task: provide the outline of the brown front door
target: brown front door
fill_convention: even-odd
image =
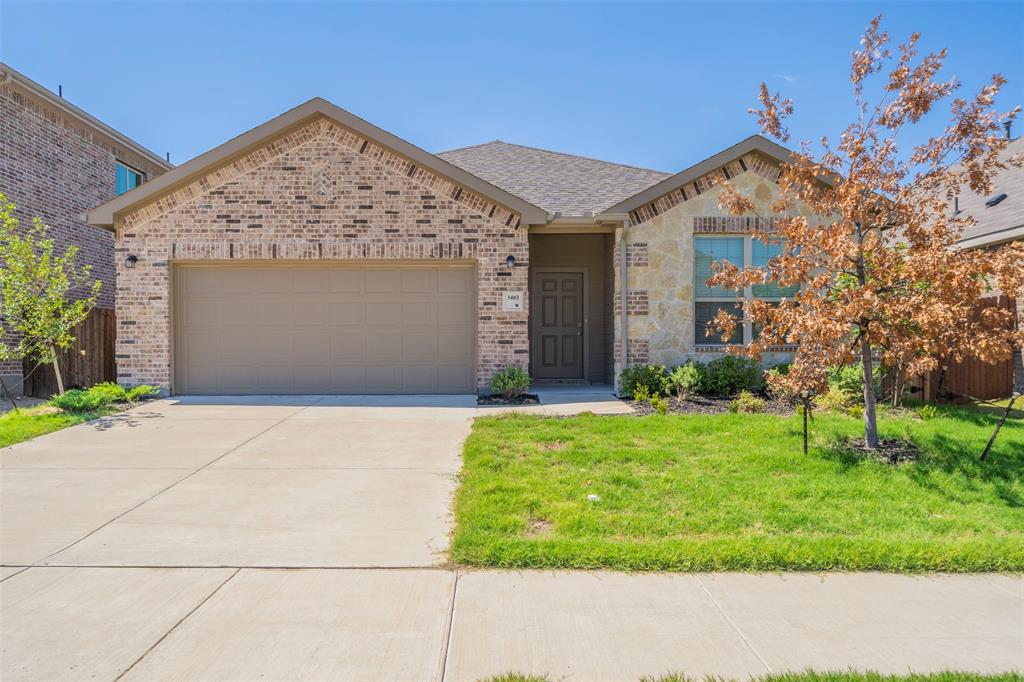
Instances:
[[[534,378],[543,379],[583,379],[584,323],[583,274],[579,272],[536,272],[534,278],[533,300],[532,367]]]

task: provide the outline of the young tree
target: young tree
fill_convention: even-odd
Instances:
[[[1022,159],[999,160],[1007,141],[1001,134],[1001,122],[1014,118],[1020,107],[1002,115],[993,110],[994,99],[1006,80],[998,74],[971,100],[956,96],[959,81],[936,79],[946,57],[945,49],[918,59],[918,33],[891,52],[887,33],[879,31],[880,16],[872,21],[852,56],[851,79],[856,107],[855,120],[843,130],[836,145],[822,137],[818,155],[807,142],[781,170],[778,200],[773,203],[774,233],[755,234],[756,239],[782,241],[781,253],[762,268],[741,268],[721,262],[709,283],[736,289],[763,282],[801,286],[798,293],[777,305],[756,301],[745,302],[743,316],[758,326],[760,334],[745,351],[756,355],[775,345],[790,344],[798,346],[790,373],[772,379],[789,391],[824,388],[827,368],[860,361],[863,365],[866,445],[874,449],[878,443],[873,371],[876,355],[884,364],[912,374],[932,370],[943,356],[957,362],[971,356],[991,363],[1006,359],[1024,343],[1024,331],[1012,330],[1012,311],[977,305],[994,291],[1017,292],[1024,286],[1024,244],[1016,243],[990,251],[957,249],[955,243],[972,218],[954,213],[950,205],[963,186],[979,194],[990,193],[993,174]],[[772,95],[762,83],[756,114],[762,131],[785,142],[789,137],[783,121],[793,112],[792,101]],[[946,99],[950,101],[950,119],[941,132],[902,152],[898,139]],[[723,179],[720,204],[734,215],[754,214],[754,203]],[[722,310],[716,325],[727,339],[739,320]],[[801,203],[817,218],[795,211]]]
[[[102,282],[91,277],[91,267],[76,265],[77,247],[69,246],[63,255],[55,255],[54,241],[47,237],[47,227],[36,217],[32,227],[22,232],[13,214],[14,206],[0,193],[0,360],[33,358],[42,363],[53,363],[59,394],[65,391],[58,360],[58,351],[67,349],[75,340],[72,329],[85,320],[95,304]]]

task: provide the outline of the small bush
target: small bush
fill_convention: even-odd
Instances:
[[[708,394],[720,396],[732,396],[744,391],[758,391],[762,386],[763,372],[759,363],[751,358],[734,355],[724,355],[708,363],[706,378],[704,384]]]
[[[856,404],[856,396],[840,388],[831,387],[827,392],[815,396],[813,400],[814,407],[820,410],[830,411],[845,412],[852,406]]]
[[[640,384],[635,387],[633,391],[633,400],[639,402],[648,402],[651,398],[651,394],[649,389],[646,385]]]
[[[914,409],[916,416],[923,421],[928,421],[938,416],[938,411],[934,404],[924,404]]]
[[[668,394],[668,377],[665,366],[659,365],[650,365],[644,364],[625,368],[620,375],[620,387],[621,395],[635,397],[637,386],[644,386],[648,391],[648,395],[662,396]]]
[[[159,394],[160,390],[158,387],[150,385],[143,384],[132,387],[126,391],[127,402],[136,402],[155,395]]]
[[[518,367],[508,367],[495,373],[490,382],[490,387],[493,392],[501,395],[506,398],[512,398],[523,394],[527,390],[531,383],[531,379],[528,373],[524,370]]]
[[[86,391],[100,401],[105,405],[116,402],[127,402],[128,398],[127,391],[121,386],[112,382],[104,382],[93,386]]]
[[[67,412],[75,413],[90,412],[96,411],[108,404],[101,393],[94,394],[84,390],[75,389],[71,389],[60,395],[55,396],[51,398],[50,404]]]
[[[828,378],[829,388],[837,388],[846,392],[858,402],[863,402],[863,392],[864,384],[862,363],[857,363],[830,369]],[[878,382],[880,375],[880,369],[876,365],[873,369],[874,382]]]
[[[706,369],[703,363],[691,360],[674,368],[669,375],[668,384],[671,392],[684,399],[694,395],[699,395],[704,388]]]
[[[864,410],[862,405],[856,404],[858,405],[852,405],[847,408],[847,414],[851,417],[858,419],[863,418]]]
[[[664,415],[668,413],[669,405],[669,401],[667,397],[653,396],[650,399],[650,403],[655,410],[660,415]]]
[[[765,401],[745,390],[740,392],[739,396],[730,403],[729,410],[735,413],[761,413],[765,411]]]

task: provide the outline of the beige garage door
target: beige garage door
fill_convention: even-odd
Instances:
[[[175,392],[181,394],[340,394],[465,393],[475,391],[475,271],[470,265],[297,265],[235,266],[178,265],[175,269]]]

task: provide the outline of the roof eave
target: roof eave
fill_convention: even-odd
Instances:
[[[307,124],[319,117],[327,118],[372,140],[519,213],[523,224],[542,224],[547,222],[547,212],[388,132],[383,130],[321,98],[313,98],[305,103],[202,154],[163,175],[95,208],[87,213],[87,223],[112,230],[118,215],[155,200],[256,149],[270,139]]]

